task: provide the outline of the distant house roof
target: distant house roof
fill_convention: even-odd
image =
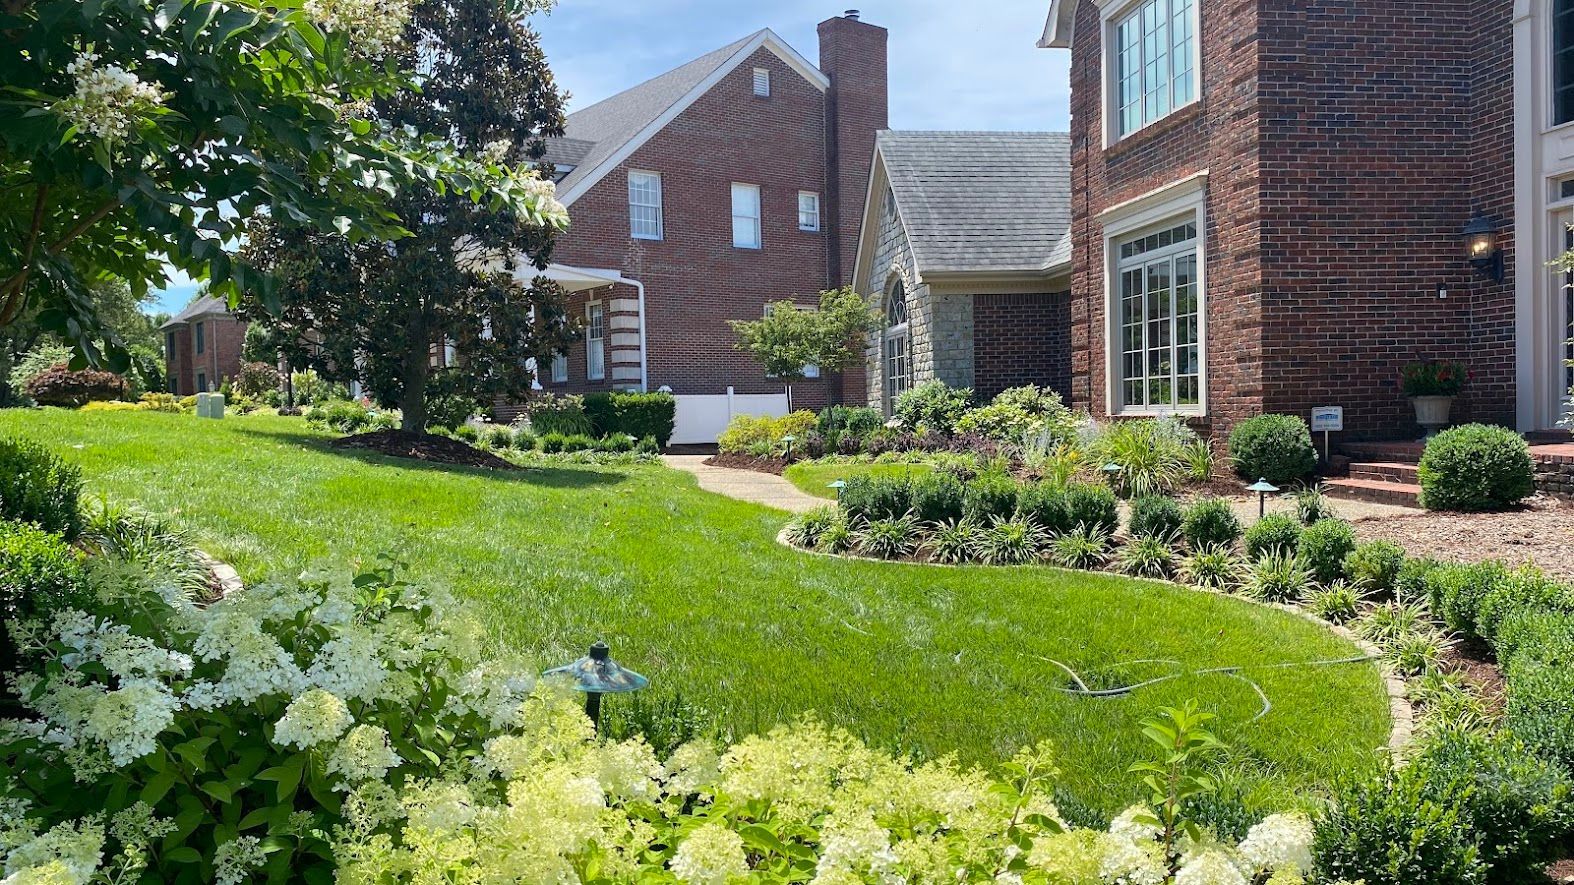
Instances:
[[[227,315],[229,311],[227,301],[216,297],[204,295],[197,298],[159,328],[164,329],[178,325],[183,325],[202,317],[210,315]]]
[[[561,166],[575,167],[558,184],[559,198],[568,206],[725,76],[762,48],[770,50],[822,91],[829,86],[829,79],[769,29],[763,29],[634,87],[574,113],[567,117],[565,137],[548,141],[546,159]]]
[[[885,131],[877,136],[875,178],[889,185],[920,275],[954,273],[1060,273],[1069,268],[1071,253],[1070,226],[1070,139],[1066,133],[1032,132],[921,132]],[[864,274],[871,227],[878,227],[878,218],[866,218],[858,272]],[[869,204],[871,213],[881,200],[872,183]]]

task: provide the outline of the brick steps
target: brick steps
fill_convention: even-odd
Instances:
[[[1384,480],[1360,479],[1354,477],[1329,480],[1323,483],[1322,488],[1325,494],[1331,497],[1403,506],[1418,507],[1421,489],[1418,484]]]
[[[1351,458],[1347,478],[1328,480],[1323,486],[1325,493],[1332,497],[1411,507],[1419,507],[1420,487],[1418,483],[1417,465],[1424,450],[1423,443],[1407,442],[1349,443],[1341,447],[1343,452]]]
[[[1348,468],[1348,478],[1379,482],[1392,482],[1406,484],[1418,484],[1418,469],[1416,464],[1411,462],[1352,462]]]

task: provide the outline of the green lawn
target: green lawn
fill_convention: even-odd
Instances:
[[[652,677],[655,691],[680,691],[712,709],[734,733],[758,729],[811,711],[882,745],[990,763],[1045,737],[1059,746],[1068,789],[1089,803],[1113,811],[1141,791],[1127,767],[1144,749],[1134,723],[1156,708],[1194,698],[1219,715],[1218,727],[1246,778],[1274,797],[1327,783],[1342,769],[1366,763],[1386,740],[1388,717],[1379,671],[1368,663],[1308,669],[1273,665],[1350,656],[1354,648],[1313,623],[1236,600],[1162,585],[1040,568],[946,568],[833,560],[792,551],[776,544],[784,514],[697,491],[690,477],[659,466],[539,469],[508,475],[440,468],[334,451],[299,419],[254,417],[212,422],[176,414],[0,411],[0,432],[40,439],[83,467],[91,490],[170,514],[251,581],[392,552],[410,562],[419,578],[442,583],[483,605],[502,639],[538,654],[544,665],[572,658],[597,637],[608,639],[620,660]],[[1224,675],[1192,675],[1110,700],[1078,699],[1054,690],[1065,681],[1048,659],[1063,661],[1103,686],[1152,675],[1157,664],[1110,669],[1123,662],[1163,658],[1192,669],[1241,664],[1273,703],[1271,711],[1253,723],[1262,703],[1247,682]]]
[[[830,483],[857,475],[914,477],[931,472],[933,468],[928,464],[818,463],[803,462],[788,467],[784,475],[793,485],[808,494],[833,500],[836,496],[835,490],[829,488]]]

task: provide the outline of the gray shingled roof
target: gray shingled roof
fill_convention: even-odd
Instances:
[[[877,141],[920,273],[1042,270],[1070,260],[1070,139],[1066,133],[884,131]]]
[[[567,116],[565,138],[549,140],[547,157],[553,162],[577,167],[557,185],[560,192],[567,191],[679,101],[759,34],[755,32],[741,39],[650,80]]]
[[[204,295],[195,299],[175,316],[160,327],[161,329],[176,325],[186,324],[193,320],[203,316],[215,314],[227,314],[229,310],[227,301],[213,296]]]

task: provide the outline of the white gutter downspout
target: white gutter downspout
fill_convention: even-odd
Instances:
[[[636,287],[638,292],[639,318],[639,333],[641,353],[640,368],[641,375],[640,388],[642,393],[649,391],[648,376],[648,350],[645,287],[643,283],[639,281],[625,278],[626,282]]]

